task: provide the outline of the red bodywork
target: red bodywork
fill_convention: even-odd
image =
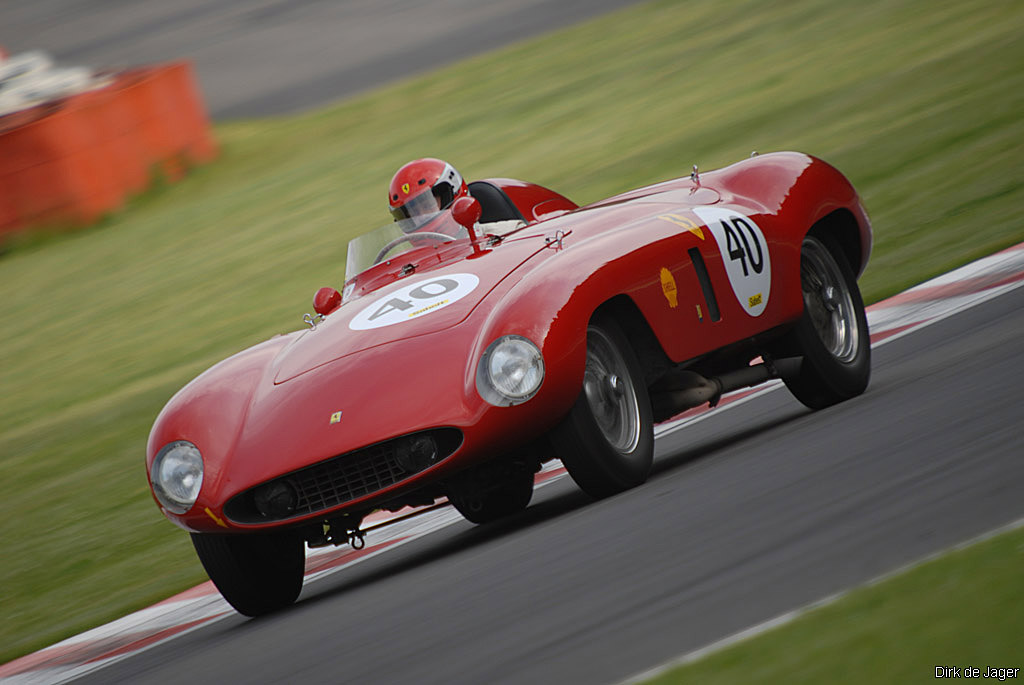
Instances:
[[[810,229],[832,232],[856,273],[863,271],[872,241],[869,221],[852,186],[836,169],[818,159],[798,153],[774,153],[745,160],[729,167],[634,190],[582,208],[545,188],[507,179],[494,179],[530,223],[496,243],[464,240],[408,252],[365,271],[348,284],[348,298],[315,327],[271,339],[221,362],[191,382],[170,400],[155,422],[147,446],[147,468],[164,444],[187,439],[200,449],[206,467],[198,500],[183,516],[164,512],[174,522],[191,531],[251,530],[313,523],[350,511],[359,513],[540,438],[565,416],[580,392],[585,360],[586,326],[596,310],[614,300],[625,302],[642,316],[671,362],[685,362],[794,323],[801,315],[800,245]],[[462,432],[462,444],[442,462],[395,484],[334,507],[280,522],[239,522],[224,511],[225,504],[239,493],[278,476],[399,436],[439,427],[453,427]],[[474,384],[478,363],[488,344],[506,333],[529,337],[542,351],[546,375],[535,397],[517,406],[495,407],[482,400]],[[406,321],[359,330],[350,327],[361,314],[389,312],[389,298],[403,287],[454,274],[475,286],[462,298]],[[759,254],[756,233],[748,227],[747,253],[730,256],[715,236],[721,222],[745,219],[760,229],[767,255]],[[731,282],[728,270],[760,266],[765,286],[749,293]],[[694,250],[702,257],[721,316],[713,321],[698,275]],[[405,276],[402,268],[411,262],[417,268]]]

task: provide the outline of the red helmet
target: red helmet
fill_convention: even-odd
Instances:
[[[457,170],[449,164],[441,160],[433,158],[424,158],[409,162],[398,170],[391,181],[389,189],[389,202],[392,214],[396,221],[427,215],[432,215],[448,207],[458,198],[468,195],[467,185]]]

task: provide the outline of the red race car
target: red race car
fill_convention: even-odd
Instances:
[[[692,407],[716,403],[723,393],[780,377],[800,401],[815,410],[863,393],[871,373],[868,328],[856,279],[866,265],[872,242],[870,223],[853,187],[837,169],[809,155],[787,152],[752,157],[722,169],[683,177],[631,191],[584,207],[538,185],[500,178],[476,182],[453,205],[412,228],[398,222],[350,241],[344,295],[328,287],[317,292],[306,329],[270,339],[217,364],[176,393],[159,415],[148,438],[147,467],[153,493],[165,516],[191,533],[199,558],[221,593],[241,613],[255,617],[293,603],[302,586],[305,543],[312,547],[362,541],[361,519],[374,510],[428,505],[446,497],[470,522],[485,523],[525,509],[531,499],[534,475],[545,461],[560,458],[579,487],[598,498],[642,484],[652,468],[653,425]]]

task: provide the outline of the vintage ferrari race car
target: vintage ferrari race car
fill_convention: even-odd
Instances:
[[[397,222],[351,241],[343,294],[329,287],[317,292],[307,328],[258,344],[212,367],[177,393],[156,419],[148,441],[147,468],[155,500],[168,518],[191,533],[199,558],[223,596],[243,615],[261,615],[294,602],[303,584],[304,548],[362,540],[361,521],[370,511],[429,505],[446,499],[471,522],[484,523],[522,511],[530,502],[535,474],[546,461],[559,457],[579,487],[598,498],[644,483],[652,466],[654,424],[695,406],[715,403],[726,392],[780,377],[800,402],[816,410],[861,394],[870,379],[870,346],[865,313],[856,280],[866,265],[872,244],[870,223],[853,187],[837,169],[809,155],[787,152],[755,156],[719,170],[684,176],[581,207],[547,188],[504,178],[471,183],[466,196],[413,231]]]

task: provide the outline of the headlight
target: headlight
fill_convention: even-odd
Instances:
[[[544,365],[542,355],[536,345],[526,338],[518,335],[507,335],[499,338],[490,344],[484,353],[479,363],[476,376],[477,389],[483,399],[494,406],[509,406],[525,402],[535,395],[542,383],[544,376]]]
[[[188,441],[174,441],[166,445],[158,452],[151,467],[150,478],[154,492],[159,502],[169,511],[176,514],[183,514],[190,509],[197,499],[203,481],[203,463],[201,455],[197,447]]]

